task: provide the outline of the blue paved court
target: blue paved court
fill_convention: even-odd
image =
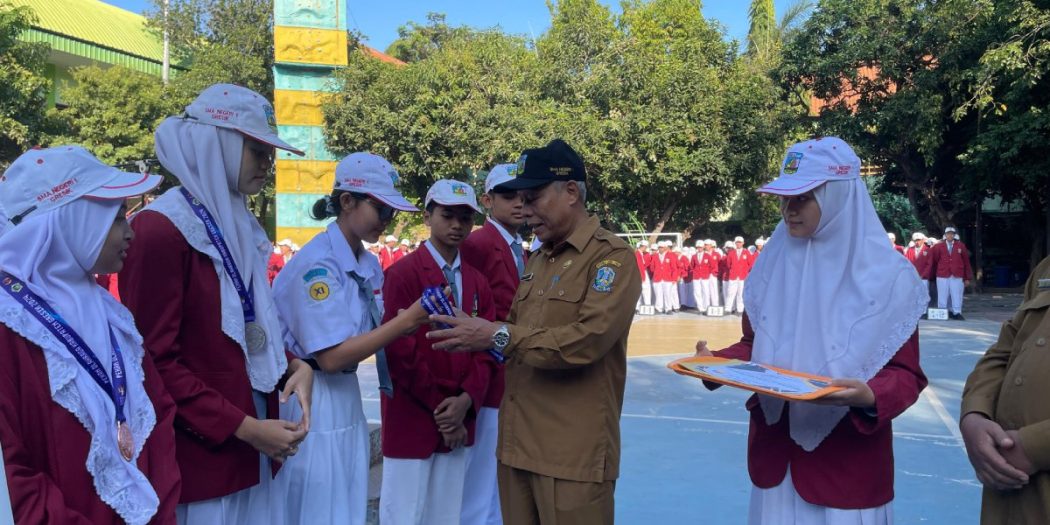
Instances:
[[[748,393],[728,388],[709,393],[698,381],[672,373],[664,367],[674,356],[630,357],[625,405],[621,422],[623,442],[622,472],[617,488],[617,522],[628,524],[745,523],[750,485],[746,471],[746,413],[743,406]],[[959,400],[966,375],[998,333],[999,323],[977,320],[962,322],[923,322],[920,333],[923,366],[931,385],[912,408],[895,421],[896,491],[895,510],[897,524],[977,524],[981,491],[967,460],[957,428]],[[365,410],[370,420],[380,418],[373,366],[362,367],[362,391],[366,397]]]

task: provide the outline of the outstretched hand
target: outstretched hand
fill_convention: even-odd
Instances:
[[[432,345],[436,349],[458,352],[467,351],[484,351],[492,348],[492,339],[500,325],[493,323],[481,318],[473,317],[467,315],[461,311],[456,310],[456,316],[431,315],[430,321],[434,323],[442,323],[450,326],[450,328],[433,330],[427,333],[427,339],[438,341]]]

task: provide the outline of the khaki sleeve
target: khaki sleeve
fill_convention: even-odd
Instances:
[[[960,414],[960,419],[969,413],[976,412],[994,420],[998,394],[1000,390],[1014,346],[1019,327],[1022,325],[1026,311],[1018,309],[1013,318],[1003,323],[998,340],[989,348],[968,377],[963,391]],[[1030,300],[1035,294],[1034,280],[1038,274],[1034,271],[1025,288],[1024,302]]]
[[[609,290],[603,291],[604,287],[595,281],[599,268],[591,267],[586,275],[589,279],[576,319],[566,319],[565,324],[531,329],[523,325],[509,325],[511,340],[507,350],[508,355],[519,354],[526,365],[546,369],[564,369],[582,367],[598,361],[614,346],[631,324],[637,299],[641,290],[640,273],[636,271],[634,253],[626,247],[606,255],[603,259],[618,262],[619,266],[607,265],[616,273]]]
[[[1045,420],[1024,427],[1019,430],[1021,446],[1025,454],[1033,464],[1040,471],[1050,470],[1050,420]]]

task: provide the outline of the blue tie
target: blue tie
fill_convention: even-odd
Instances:
[[[361,276],[352,271],[347,274],[357,283],[361,299],[368,304],[371,323],[371,329],[377,328],[382,322],[382,314],[375,299],[375,292],[366,280]],[[378,378],[380,392],[391,398],[393,397],[393,388],[386,357],[385,350],[381,349],[375,354],[376,360],[376,367]]]
[[[514,255],[515,262],[518,272],[520,278],[524,273],[524,262],[523,251],[522,246],[520,241],[516,240],[511,243],[511,248]]]
[[[446,280],[451,290],[456,306],[462,308],[462,298],[457,286],[454,271],[450,265],[446,264],[442,270]]]

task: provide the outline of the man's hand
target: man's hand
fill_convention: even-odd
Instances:
[[[304,432],[308,432],[310,427],[311,405],[312,392],[313,372],[312,368],[301,359],[296,359],[289,363],[289,369],[290,374],[286,382],[285,386],[280,395],[280,401],[282,404],[287,402],[291,394],[296,394],[300,404],[303,416],[300,425]]]
[[[1029,480],[1026,473],[1009,462],[1000,451],[1007,451],[1019,445],[999,424],[978,413],[972,412],[965,415],[959,424],[969,459],[975,470],[977,477],[982,484],[998,490],[1016,490],[1024,486]]]
[[[456,317],[437,315],[431,315],[430,320],[436,323],[443,323],[448,325],[452,328],[441,330],[434,330],[427,333],[427,338],[431,340],[438,340],[432,346],[436,349],[459,352],[464,351],[484,351],[493,347],[492,338],[501,325],[481,318],[471,317],[465,315]]]
[[[468,435],[466,428],[462,425],[460,425],[449,432],[442,432],[442,436],[444,441],[445,446],[453,450],[461,447],[465,445]]]
[[[462,393],[456,396],[449,397],[443,400],[434,411],[435,420],[439,428],[443,432],[450,432],[456,427],[461,426],[468,410],[472,406],[473,402],[468,393]]]
[[[855,379],[836,379],[831,382],[831,386],[842,387],[844,389],[810,401],[816,404],[865,408],[871,408],[875,406],[876,399],[874,393],[866,382]]]
[[[1034,474],[1038,470],[1030,460],[1024,451],[1020,438],[1020,433],[1016,430],[1005,431],[1009,439],[1013,441],[1014,445],[1008,448],[1001,448],[1002,455],[1010,465],[1030,475]]]

